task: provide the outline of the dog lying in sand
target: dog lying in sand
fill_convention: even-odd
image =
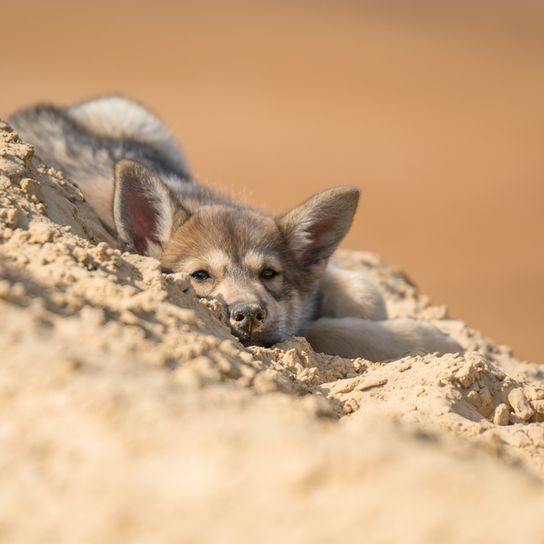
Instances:
[[[359,192],[355,187],[339,186],[317,193],[295,208],[277,217],[217,195],[195,181],[181,152],[160,120],[140,105],[119,97],[96,99],[68,108],[40,105],[15,113],[9,121],[22,138],[33,144],[44,162],[61,170],[77,184],[106,227],[128,248],[158,260],[165,271],[189,274],[196,296],[215,299],[223,305],[231,331],[243,344],[269,346],[291,335],[304,335],[316,351],[347,357],[362,357],[375,361],[394,359],[411,352],[460,352],[462,347],[431,324],[409,319],[388,319],[384,299],[375,287],[361,274],[334,268],[329,263],[329,259],[349,230],[358,204]]]

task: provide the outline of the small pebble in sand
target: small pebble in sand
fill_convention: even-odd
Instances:
[[[508,395],[508,400],[514,411],[515,415],[524,421],[528,421],[534,414],[534,409],[530,405],[523,392],[521,388],[513,388]]]
[[[493,422],[497,425],[503,426],[508,425],[509,421],[509,411],[507,406],[503,402],[496,407],[493,417]]]

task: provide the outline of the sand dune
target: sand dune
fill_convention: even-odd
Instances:
[[[508,347],[497,345],[462,322],[447,319],[446,308],[432,305],[400,272],[384,266],[373,253],[341,252],[335,257],[339,266],[366,271],[384,291],[391,314],[438,320],[468,350],[464,356],[411,355],[387,364],[315,354],[304,339],[294,337],[271,349],[241,347],[211,310],[196,300],[185,277],[161,274],[156,260],[114,250],[79,191],[63,174],[43,165],[5,123],[0,123],[0,397],[3,417],[0,422],[0,535],[8,542],[137,542],[339,542],[343,541],[408,542],[540,542],[544,529],[544,380],[544,366],[519,362]]]

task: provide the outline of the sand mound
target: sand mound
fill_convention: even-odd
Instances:
[[[391,314],[443,320],[443,327],[468,349],[465,357],[418,355],[383,364],[315,354],[303,339],[293,338],[272,349],[242,347],[229,333],[216,309],[203,306],[194,296],[185,277],[162,274],[155,261],[115,250],[78,189],[60,173],[43,165],[6,125],[0,123],[0,406],[0,536],[9,542],[270,542],[285,538],[290,542],[382,541],[422,542],[539,540],[544,532],[544,496],[541,478],[544,473],[544,368],[517,361],[507,347],[498,346],[461,322],[447,320],[445,308],[432,306],[403,274],[384,266],[373,254],[346,251],[335,258],[342,267],[365,270],[385,292]]]

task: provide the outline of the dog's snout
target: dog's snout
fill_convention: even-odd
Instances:
[[[260,329],[264,322],[267,314],[265,308],[258,304],[239,303],[231,311],[231,318],[230,316],[231,326],[235,329],[250,334],[252,331]]]

